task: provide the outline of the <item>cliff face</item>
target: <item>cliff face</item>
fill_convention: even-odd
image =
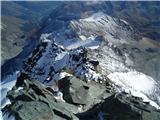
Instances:
[[[160,102],[159,92],[160,90],[159,80],[160,64],[160,55],[159,42],[150,40],[151,39],[145,37],[126,20],[111,16],[105,8],[109,4],[106,2],[92,3],[84,2],[68,2],[63,4],[54,11],[43,24],[43,28],[38,35],[40,36],[38,41],[40,41],[38,45],[28,57],[24,60],[22,69],[18,74],[14,74],[4,80],[2,84],[3,97],[2,99],[4,107],[7,101],[11,101],[11,104],[3,108],[4,119],[13,118],[23,120],[38,119],[36,120],[69,119],[96,120],[100,119],[123,120],[149,120],[151,119],[156,120],[160,118],[159,108]],[[13,88],[9,90],[8,85]]]
[[[41,83],[37,80],[25,79],[20,85],[18,81],[16,85],[10,92],[9,90],[7,97],[12,101],[12,105],[8,105],[3,109],[4,115],[4,119],[28,120],[32,119],[39,120],[50,120],[54,119],[59,120],[90,120],[109,119],[113,119],[120,120],[118,119],[129,120],[151,120],[149,119],[157,120],[160,118],[160,114],[154,107],[150,106],[147,102],[143,102],[141,98],[135,97],[129,94],[124,93],[116,94],[112,88],[108,83],[108,81],[104,81],[101,83],[97,83],[93,81],[89,83],[84,82],[83,79],[79,79],[75,77],[66,77],[58,81],[58,86],[60,91],[53,90],[53,87],[48,87]]]
[[[23,59],[25,59],[28,55],[24,55],[26,57],[21,57],[30,49],[31,52],[35,46],[34,45],[36,40],[37,43],[39,41],[32,38],[32,40],[26,38],[33,35],[37,30],[35,26],[39,25],[40,20],[46,20],[42,17],[49,16],[50,12],[57,6],[61,6],[52,12],[51,18],[53,15],[52,26],[50,23],[51,28],[48,26],[46,30],[47,31],[55,29],[57,30],[61,28],[64,24],[66,24],[72,19],[77,19],[84,18],[93,13],[102,12],[113,17],[121,19],[126,21],[140,34],[145,37],[144,39],[145,45],[152,44],[159,46],[154,40],[159,41],[159,19],[160,21],[159,14],[159,2],[151,2],[153,1],[145,2],[129,2],[125,1],[121,2],[110,1],[92,2],[47,2],[31,2],[27,1],[21,2],[7,2],[3,1],[2,4],[2,64],[6,63],[2,66],[3,77],[9,74],[11,74],[17,70],[21,69],[21,65],[14,65],[14,63],[21,63]],[[26,46],[31,43],[34,47],[28,47]],[[47,23],[46,21],[46,27],[49,22],[51,19]],[[39,26],[38,29],[40,28],[44,26]],[[59,19],[58,22],[54,20]],[[66,21],[62,23],[63,19]],[[149,51],[155,51],[150,49],[149,49]],[[151,62],[148,64],[152,64],[152,60]],[[155,76],[158,73],[154,73]],[[148,69],[148,67],[144,69]],[[6,62],[3,61],[7,60]]]

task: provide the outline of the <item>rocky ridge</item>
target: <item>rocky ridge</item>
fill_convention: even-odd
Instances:
[[[36,80],[28,79],[23,80],[20,85],[17,80],[16,86],[11,89],[8,93],[7,97],[12,101],[12,105],[8,105],[3,109],[4,115],[9,115],[8,119],[13,116],[14,116],[16,120],[29,120],[33,119],[38,120],[54,120],[52,119],[61,120],[88,120],[109,119],[114,120],[112,119],[120,120],[118,119],[129,120],[149,120],[151,119],[156,120],[160,118],[160,115],[158,111],[147,103],[143,102],[141,98],[135,97],[129,94],[123,93],[117,95],[109,84],[108,86],[108,82],[99,83],[93,82],[87,83],[75,77],[67,77],[58,81],[58,86],[61,91],[56,91],[49,87],[48,87]]]
[[[7,95],[11,102],[11,104],[3,108],[4,118],[8,119],[14,116],[16,120],[29,120],[33,119],[42,120],[62,119],[73,120],[71,119],[92,120],[106,119],[115,120],[151,120],[149,119],[158,120],[160,117],[160,113],[158,109],[159,105],[159,83],[154,80],[158,80],[159,76],[158,71],[160,71],[158,67],[160,65],[158,60],[160,52],[155,46],[156,45],[150,43],[146,45],[139,35],[126,21],[111,17],[102,12],[91,13],[86,13],[86,17],[84,18],[77,19],[78,13],[82,8],[77,7],[76,14],[66,6],[64,11],[62,10],[58,13],[54,12],[47,22],[42,32],[40,39],[40,43],[31,54],[24,62],[24,66],[17,79],[16,84]],[[137,82],[141,82],[141,77],[153,85],[146,89],[143,86],[137,87]],[[136,75],[134,85],[129,85],[129,79],[134,82],[131,78]],[[143,63],[149,64],[148,70],[145,68]],[[147,60],[152,57],[154,58],[151,60]],[[75,7],[75,5],[71,5],[71,7]],[[128,78],[123,77],[128,75]],[[55,25],[59,26],[57,29]],[[92,8],[91,6],[87,10]]]

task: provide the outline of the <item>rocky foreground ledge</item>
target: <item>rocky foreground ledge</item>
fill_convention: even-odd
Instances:
[[[160,120],[160,111],[157,110],[148,103],[143,102],[141,98],[135,97],[127,93],[118,93],[120,94],[115,93],[113,89],[107,80],[101,83],[93,81],[87,83],[81,79],[71,76],[73,77],[66,77],[58,81],[59,92],[43,84],[37,80],[25,79],[21,82],[17,81],[16,85],[8,93],[7,97],[11,100],[11,104],[3,108],[3,113],[7,113],[11,116],[14,116],[16,120],[75,120]]]

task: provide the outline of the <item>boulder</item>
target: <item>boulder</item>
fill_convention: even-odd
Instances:
[[[72,76],[73,77],[67,77],[62,79],[58,81],[58,85],[60,90],[63,94],[63,97],[66,102],[73,104],[83,105],[85,111],[86,110],[90,108],[95,104],[101,102],[103,99],[112,95],[112,93],[106,92],[106,86],[103,82],[103,84],[95,82],[96,81],[92,81],[88,83],[87,83],[80,79]]]
[[[78,104],[87,104],[88,99],[88,95],[89,87],[85,82],[75,77],[67,77],[63,79],[58,81],[58,85],[61,92],[62,90],[62,92],[64,96],[64,100],[69,103]]]
[[[77,114],[78,118],[81,120],[95,120],[99,119],[108,120],[159,120],[160,118],[160,112],[156,110],[151,106],[148,104],[143,102],[142,99],[133,96],[122,94],[113,94],[105,99],[105,100],[100,102],[100,103],[95,104],[92,108],[87,110],[87,111]]]
[[[69,120],[78,120],[78,119],[74,114],[78,113],[78,106],[72,105],[62,101],[57,100],[54,96],[52,91],[48,90],[47,87],[38,81],[36,80],[32,80],[26,79],[28,80],[24,80],[23,85],[22,83],[23,88],[19,90],[19,89],[15,87],[15,88],[8,92],[8,96],[12,102],[12,104],[7,106],[3,109],[3,112],[9,112],[16,117],[16,120],[51,120],[55,119],[64,120],[62,119]]]
[[[9,113],[14,116],[15,116],[16,120],[54,120],[52,119],[59,120],[95,120],[99,119],[120,120],[160,120],[160,111],[156,110],[156,109],[146,102],[143,102],[141,98],[135,97],[129,94],[125,93],[120,93],[118,94],[114,92],[114,90],[109,87],[109,85],[104,82],[100,83],[93,81],[87,83],[80,79],[72,76],[66,77],[58,81],[58,86],[63,94],[64,101],[57,99],[54,95],[55,91],[36,80],[24,80],[22,86],[15,86],[12,90],[8,92],[8,98],[13,102],[2,109],[3,113]]]
[[[46,103],[37,101],[32,101],[28,102],[24,101],[18,101],[14,103],[10,108],[10,110],[11,114],[15,115],[16,119],[17,120],[34,120],[32,119],[37,120],[53,120],[54,118],[54,112],[52,110]]]

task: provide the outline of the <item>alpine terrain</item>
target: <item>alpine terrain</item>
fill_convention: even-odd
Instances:
[[[133,2],[133,7],[131,7],[132,2],[128,3],[129,2],[88,2],[63,2],[44,20],[42,25],[35,38],[39,42],[34,49],[29,49],[31,51],[28,56],[24,58],[23,54],[28,50],[27,48],[15,59],[23,61],[22,67],[14,70],[9,74],[4,74],[1,84],[1,115],[4,120],[160,120],[160,46],[159,37],[153,37],[160,33],[160,28],[155,26],[145,28],[140,22],[138,25],[138,21],[143,23],[144,18],[142,19],[138,18],[138,14],[134,19],[128,16],[124,17],[127,10],[129,14],[132,9],[140,9],[135,5],[140,6],[143,4],[148,7],[149,3],[145,2]],[[160,10],[159,1],[158,3],[155,11]],[[11,60],[10,64],[16,68],[17,62],[16,65]],[[124,10],[126,12],[120,12],[120,5]],[[125,5],[131,6],[125,8]],[[159,13],[157,17],[160,18]],[[145,15],[147,13],[143,11]],[[157,25],[159,21],[157,20]]]

